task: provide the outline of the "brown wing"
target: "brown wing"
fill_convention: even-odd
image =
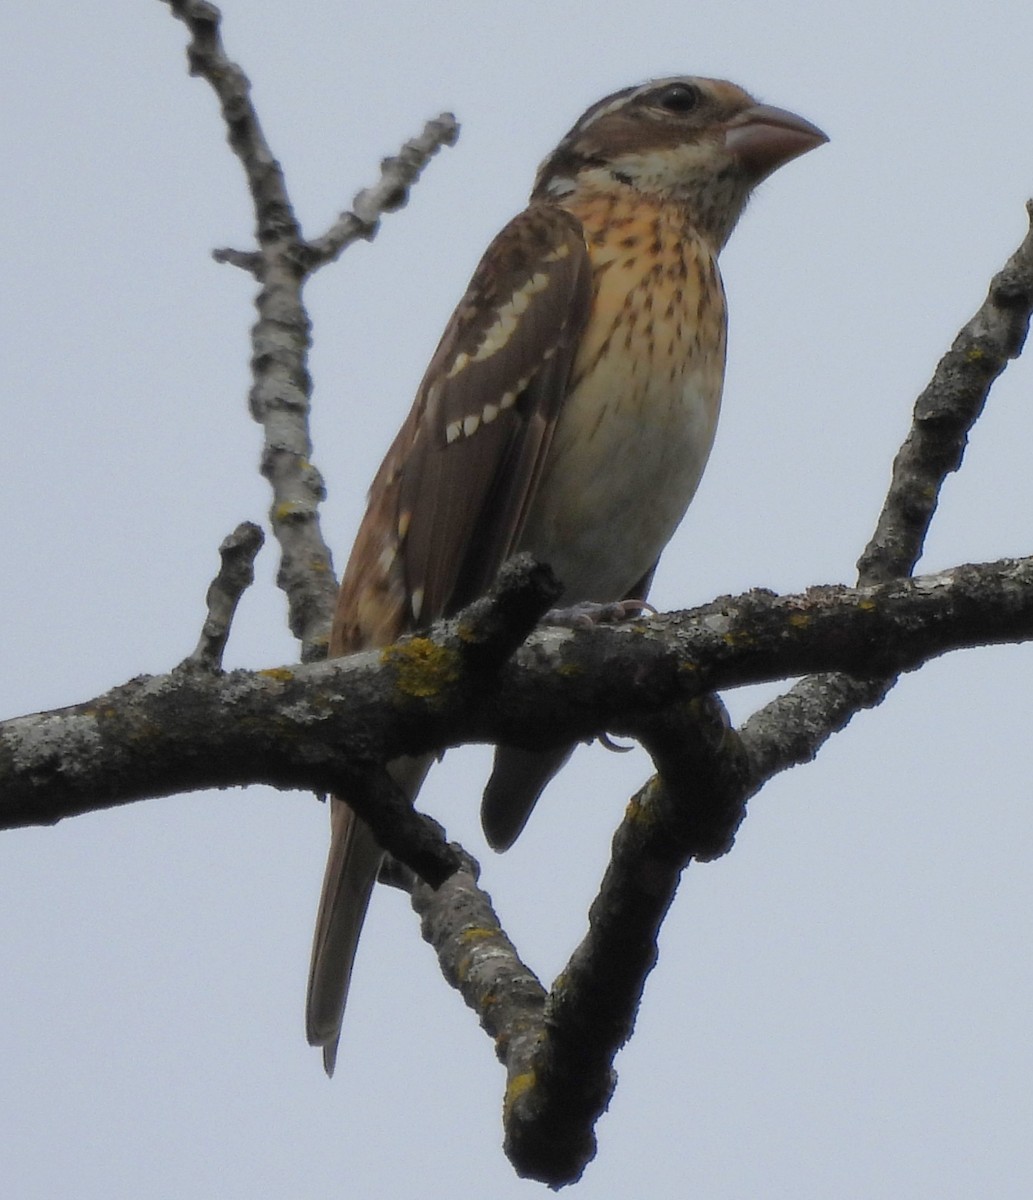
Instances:
[[[550,205],[533,205],[509,223],[488,249],[448,325],[418,391],[414,406],[374,480],[367,512],[345,574],[331,648],[336,655],[388,640],[451,612],[482,593],[511,552],[526,515],[566,390],[577,344],[590,312],[592,293],[591,270],[580,224],[571,215]]]

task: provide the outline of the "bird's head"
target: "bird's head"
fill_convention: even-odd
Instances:
[[[649,196],[683,206],[692,220],[720,246],[726,241],[753,188],[781,165],[827,141],[826,135],[810,122],[785,110],[757,103],[746,91],[727,81],[692,77],[671,77],[624,89],[597,102],[586,111],[538,170],[532,200],[559,200],[581,189],[631,188]]]

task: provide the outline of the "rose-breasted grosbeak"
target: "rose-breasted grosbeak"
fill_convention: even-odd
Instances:
[[[724,373],[726,312],[717,258],[756,184],[783,164],[827,140],[821,130],[787,111],[758,104],[743,90],[725,81],[676,76],[619,91],[589,108],[539,169],[529,205],[490,244],[427,369],[410,412],[373,481],[366,513],[344,576],[330,644],[331,656],[384,645],[459,608],[484,592],[507,557],[522,549],[549,564],[564,587],[563,603],[644,599],[661,552],[693,498],[713,441]],[[342,797],[331,801],[332,840],[315,934],[307,1010],[308,1041],[323,1047],[326,1072],[332,1073],[354,952],[382,852]],[[500,850],[515,840],[542,789],[570,751],[539,753],[500,747],[481,811],[487,840]],[[414,796],[429,766],[428,760],[403,759],[389,765],[396,782]]]

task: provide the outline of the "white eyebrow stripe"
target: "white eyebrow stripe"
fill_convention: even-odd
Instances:
[[[640,94],[643,89],[640,88],[631,93],[621,95],[597,110],[586,120],[579,125],[578,130],[583,131],[605,116],[624,107],[630,101]]]
[[[630,91],[621,94],[595,112],[576,127],[578,132],[583,131],[600,119],[624,107],[645,93],[672,83],[685,82],[691,82],[690,77],[682,76],[675,76],[651,80]]]

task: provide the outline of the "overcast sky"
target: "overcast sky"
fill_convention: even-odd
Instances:
[[[1033,12],[1027,0],[994,4],[745,2],[453,3],[225,0],[224,41],[245,70],[307,233],[317,236],[426,118],[452,108],[464,125],[459,145],[434,161],[408,207],[312,283],[315,460],[329,482],[324,532],[343,564],[373,470],[404,413],[441,329],[490,236],[523,205],[537,163],[587,105],[615,88],[672,72],[724,76],[824,127],[831,144],[780,171],[760,190],[722,258],[732,324],[722,426],[704,485],[662,564],[652,596],[661,608],[684,607],[730,591],[847,581],[871,531],[915,395],[1025,229],[1024,199],[1033,192]],[[730,856],[688,872],[670,916],[598,1149],[576,1194],[591,1200],[1029,1196],[1033,1171],[1030,738],[1033,651],[1007,648],[954,655],[903,681],[887,701],[757,798]],[[159,800],[0,838],[0,1189],[11,1198],[116,1198],[527,1197],[543,1189],[515,1178],[500,1149],[503,1072],[473,1017],[444,983],[401,894],[377,893],[362,946],[335,1080],[303,1041],[302,1008],[312,923],[327,841],[325,810],[310,797],[260,789]],[[208,85],[186,75],[184,29],[157,0],[78,5],[39,0],[0,7],[3,176],[2,528],[0,717],[82,701],[138,673],[166,671],[194,647],[221,538],[241,519],[265,520],[268,492],[256,469],[261,435],[246,413],[252,281],[210,260],[211,247],[250,245],[250,204]],[[648,761],[591,748],[554,784],[515,850],[500,858],[483,846],[475,815],[488,752],[451,753],[420,799],[485,865],[483,881],[526,960],[549,982],[580,937],[612,832]],[[975,431],[963,471],[947,482],[922,569],[1030,552],[1033,360],[1009,368]],[[271,540],[233,632],[226,663],[260,668],[294,660]],[[726,696],[737,720],[769,692]]]

